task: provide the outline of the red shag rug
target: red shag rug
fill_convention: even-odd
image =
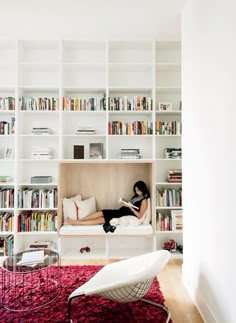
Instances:
[[[166,320],[166,314],[164,310],[139,301],[127,303],[119,303],[110,301],[98,296],[81,296],[79,299],[74,301],[72,306],[73,320],[74,323],[86,322],[123,323],[132,323],[130,322],[141,323],[147,322],[164,323]],[[1,306],[0,311],[0,323],[43,323],[47,322],[54,323],[68,323],[67,306],[68,296],[77,288],[89,280],[103,266],[61,266],[61,292],[57,298],[48,305],[40,309],[26,312],[12,312]],[[164,305],[164,298],[159,286],[159,282],[155,279],[151,288],[145,298],[159,303]],[[30,304],[36,304],[43,300],[44,295],[40,294],[41,291],[36,286],[35,293],[33,289],[31,294],[26,301]],[[0,289],[2,292],[2,270],[0,267]],[[23,294],[19,285],[19,296],[21,299]],[[42,276],[42,284],[44,279]]]

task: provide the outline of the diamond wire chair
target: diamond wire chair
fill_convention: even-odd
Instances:
[[[165,306],[143,298],[150,288],[156,275],[163,269],[169,260],[171,255],[169,251],[165,250],[159,250],[117,262],[106,265],[87,282],[72,292],[68,299],[68,314],[70,323],[73,323],[71,309],[73,300],[82,295],[98,295],[110,300],[126,303],[139,300],[161,308],[167,313],[166,323],[168,323],[170,319],[170,312]]]

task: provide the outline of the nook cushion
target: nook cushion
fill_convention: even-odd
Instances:
[[[96,212],[96,200],[94,196],[88,199],[79,201],[75,201],[76,204],[78,208],[78,215],[79,219],[81,219],[88,215],[93,213]]]
[[[72,217],[70,218],[76,219],[76,210],[75,201],[79,201],[81,200],[81,196],[79,194],[75,196],[70,198],[64,198],[63,201],[63,207],[64,223],[66,223],[67,216],[68,217]]]

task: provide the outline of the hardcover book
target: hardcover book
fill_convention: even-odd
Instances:
[[[84,159],[84,146],[82,145],[74,145],[74,159]]]

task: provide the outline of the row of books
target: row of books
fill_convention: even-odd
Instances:
[[[48,147],[32,147],[32,151],[31,156],[33,159],[53,159],[53,152],[52,148]]]
[[[160,207],[181,207],[182,205],[182,188],[174,189],[169,189],[163,188],[161,189],[157,189],[156,194],[157,201],[157,205]]]
[[[50,111],[59,110],[59,98],[45,98],[47,97],[42,98],[40,97],[36,98],[30,97],[25,97],[23,96],[19,98],[19,102],[20,110],[24,110],[41,111]]]
[[[153,133],[152,129],[153,125],[151,121],[142,120],[144,121],[135,121],[131,123],[128,123],[120,121],[113,121],[108,123],[108,127],[109,135],[144,135],[151,134]]]
[[[0,191],[0,208],[14,208],[14,189],[12,188],[1,188]]]
[[[179,183],[177,182],[181,183],[182,181],[182,169],[170,169],[168,172],[167,182],[172,183]]]
[[[66,111],[102,111],[106,110],[106,99],[105,95],[101,98],[95,97],[84,99],[82,99],[78,97],[73,98],[69,97],[63,97],[63,110]]]
[[[152,101],[151,97],[147,97],[135,96],[131,99],[126,96],[122,97],[109,97],[108,102],[108,110],[113,111],[152,111]]]
[[[157,212],[157,230],[160,231],[182,231],[183,229],[182,210],[173,210],[172,209],[171,214],[163,214],[159,212]]]
[[[14,243],[14,239],[13,235],[10,235],[6,237],[0,237],[0,256],[11,256],[13,255]]]
[[[177,121],[156,121],[155,123],[156,135],[181,135],[182,133],[182,123]]]
[[[52,188],[54,189],[19,189],[18,192],[18,208],[57,208],[58,202],[58,192],[56,188]]]
[[[6,232],[13,231],[13,213],[9,212],[0,212],[0,232]]]
[[[15,110],[15,98],[13,97],[0,97],[0,111],[3,110],[7,110],[5,111],[11,110]]]
[[[7,135],[14,134],[15,132],[15,117],[12,117],[11,120],[11,122],[5,121],[0,121],[0,135]]]
[[[134,149],[130,148],[132,149],[121,149],[120,156],[121,159],[141,159],[142,157],[142,155],[140,153],[140,149],[132,148]]]
[[[38,212],[24,211],[26,212],[21,212],[18,216],[18,232],[35,232],[44,231],[49,232],[56,231],[57,229],[57,212],[53,211],[43,212]]]

